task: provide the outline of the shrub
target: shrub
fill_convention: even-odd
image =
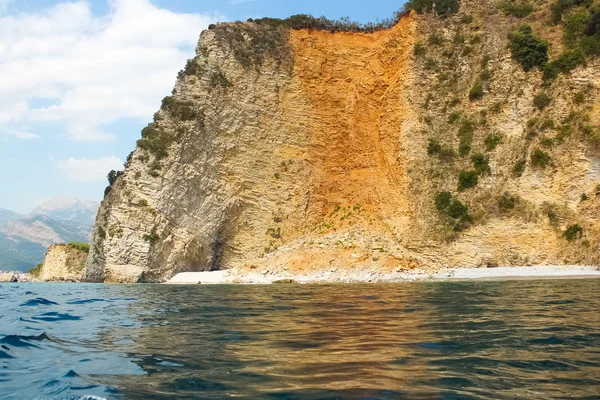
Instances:
[[[551,160],[551,158],[549,154],[540,149],[535,149],[531,156],[531,164],[533,167],[540,168],[546,168],[549,164]]]
[[[571,8],[575,6],[588,6],[592,4],[593,0],[555,0],[551,6],[552,20],[555,24],[559,24],[562,20],[563,14],[566,10]]]
[[[491,133],[493,134],[488,134],[484,140],[485,145],[487,151],[491,151],[495,150],[498,145],[502,142],[503,136],[502,134],[498,133]]]
[[[505,14],[514,16],[518,18],[523,18],[528,16],[532,12],[534,8],[532,4],[527,1],[511,1],[507,0],[503,1],[499,4],[499,7]]]
[[[476,125],[472,119],[468,118],[464,118],[461,122],[458,133],[459,139],[459,154],[464,157],[470,153],[474,133]]]
[[[482,81],[478,81],[470,90],[469,95],[469,100],[472,101],[478,100],[482,98],[484,93],[483,88],[483,83]]]
[[[152,245],[156,244],[160,239],[160,237],[154,232],[149,233],[151,234],[144,234],[142,237],[143,240],[149,243]]]
[[[81,242],[71,242],[67,244],[67,245],[72,248],[78,250],[82,252],[89,253],[90,247],[91,246],[87,243]]]
[[[477,153],[470,157],[476,172],[480,175],[487,175],[491,174],[491,169],[489,165],[489,158],[484,156],[482,153]]]
[[[219,69],[218,69],[212,73],[210,77],[209,87],[211,88],[215,88],[219,86],[226,89],[233,86],[231,82],[229,81],[224,72]]]
[[[448,118],[448,123],[452,124],[460,120],[461,114],[461,112],[459,111],[455,111],[451,113]]]
[[[416,43],[414,46],[413,52],[416,57],[417,55],[417,57],[425,55],[427,50],[425,46],[421,43]]]
[[[109,194],[112,189],[112,186],[116,183],[118,179],[124,172],[125,171],[118,171],[112,170],[108,173],[107,178],[109,185],[105,188],[104,193],[104,197],[105,197]]]
[[[506,211],[511,210],[515,208],[516,201],[516,197],[512,196],[508,193],[507,192],[502,195],[502,196],[498,197],[498,206],[501,210]]]
[[[554,139],[546,137],[542,137],[540,140],[540,145],[545,148],[551,148],[554,144]]]
[[[428,155],[435,155],[440,153],[442,147],[440,143],[435,139],[429,139],[429,142],[427,150],[428,151]]]
[[[547,94],[542,92],[536,95],[533,100],[534,104],[540,111],[544,109],[550,104],[551,100],[551,99]]]
[[[550,62],[544,67],[544,73],[543,78],[546,84],[550,83],[557,78],[560,73],[568,73],[577,67],[577,66],[585,64],[586,60],[585,54],[579,49],[575,49],[573,50],[567,50],[560,55],[557,59]]]
[[[40,276],[43,265],[43,263],[39,263],[41,264],[37,264],[37,266],[29,270],[28,273],[33,277],[37,278]]]
[[[197,119],[200,114],[196,111],[194,103],[190,101],[180,101],[171,96],[166,96],[162,101],[161,108],[173,118],[178,119],[182,121],[191,121]],[[144,131],[142,131],[142,137],[144,137]]]
[[[428,38],[428,44],[431,46],[442,46],[444,42],[444,41],[443,37],[436,33],[432,33]]]
[[[184,70],[180,71],[178,75],[180,79],[185,76],[200,76],[204,73],[205,67],[199,64],[199,57],[197,56],[192,59],[188,59]]]
[[[477,171],[473,170],[466,171],[461,171],[459,175],[458,190],[461,192],[474,187],[478,184],[478,175]]]
[[[526,162],[525,160],[518,160],[513,167],[512,172],[515,177],[521,177],[523,174],[525,170]]]
[[[586,32],[591,16],[588,10],[584,8],[577,8],[564,16],[563,21],[564,40],[566,45],[570,47],[575,47],[586,34]]]
[[[545,65],[548,61],[548,43],[534,35],[531,27],[527,25],[521,25],[511,33],[509,35],[512,58],[519,62],[525,71],[528,71],[535,67],[539,67]]]
[[[580,202],[588,201],[589,199],[589,198],[586,193],[583,193],[581,196],[580,200],[582,201]]]
[[[456,156],[456,152],[451,148],[444,145],[443,144],[438,154],[438,158],[442,161],[447,162],[453,161]]]
[[[579,239],[583,236],[583,228],[582,226],[578,224],[573,224],[575,225],[570,225],[565,231],[563,234],[566,239],[570,242]]]
[[[579,92],[577,93],[576,93],[573,99],[574,103],[579,105],[584,103],[585,101],[585,93],[583,92]]]
[[[457,199],[449,192],[441,192],[436,195],[435,204],[436,209],[440,215],[452,219],[452,223],[455,231],[460,231],[464,229],[472,222],[472,218],[468,212],[468,207]]]
[[[469,14],[466,14],[462,16],[460,22],[464,24],[471,24],[473,21],[473,16]]]
[[[435,11],[437,15],[444,16],[453,14],[457,13],[460,7],[460,0],[409,0],[404,7],[408,10],[413,9],[418,13],[422,13],[436,10]]]
[[[471,149],[472,141],[473,137],[471,133],[470,135],[466,135],[460,136],[459,141],[459,154],[463,157],[467,156],[470,153]]]
[[[438,65],[436,60],[431,58],[428,58],[425,60],[424,67],[427,70],[434,70],[437,68],[437,64]]]

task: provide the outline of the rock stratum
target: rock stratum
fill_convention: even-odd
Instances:
[[[70,244],[58,244],[50,246],[45,256],[43,264],[39,266],[39,270],[35,271],[35,278],[39,279],[46,282],[54,282],[58,281],[67,282],[77,282],[82,281],[88,253],[86,250]]]
[[[180,73],[172,95],[166,98],[129,159],[124,173],[113,181],[99,210],[84,278],[89,281],[161,282],[181,272],[232,269],[311,271],[364,267],[377,270],[421,268],[583,264],[598,265],[600,254],[600,153],[598,146],[600,115],[600,62],[594,57],[549,81],[545,67],[526,68],[511,50],[511,37],[520,24],[531,26],[534,35],[550,43],[548,55],[552,61],[566,51],[563,24],[552,24],[549,2],[533,2],[533,11],[523,19],[503,10],[499,1],[463,1],[457,13],[441,17],[431,12],[405,14],[392,28],[371,32],[337,32],[315,29],[296,29],[267,21],[221,24],[201,33],[196,55]]]

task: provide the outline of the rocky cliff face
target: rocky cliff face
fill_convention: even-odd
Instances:
[[[44,281],[82,281],[87,256],[87,252],[67,244],[51,245],[46,254],[43,265],[41,267],[38,278]]]
[[[599,263],[600,159],[597,146],[577,132],[560,137],[562,127],[586,123],[593,131],[600,121],[600,62],[592,60],[544,88],[539,69],[527,71],[511,57],[508,35],[516,25],[525,21],[552,44],[551,57],[561,52],[561,26],[547,26],[548,5],[537,4],[534,12],[523,20],[499,11],[496,1],[463,1],[459,13],[443,19],[431,14],[405,16],[391,29],[368,33],[298,30],[262,23],[222,24],[201,34],[196,56],[181,73],[174,89],[143,134],[123,173],[114,184],[100,207],[85,276],[90,281],[160,281],[179,272],[266,266],[298,270],[350,267],[393,268],[535,264]],[[551,100],[543,109],[535,107],[534,97],[542,92]]]

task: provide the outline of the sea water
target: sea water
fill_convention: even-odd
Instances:
[[[145,285],[113,286],[82,284],[0,284],[0,399],[478,399],[600,399],[600,280],[418,283],[371,285],[176,286]]]

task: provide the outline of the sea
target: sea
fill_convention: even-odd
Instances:
[[[330,399],[600,399],[600,279],[493,282],[446,282],[352,285],[189,286],[24,283],[0,285],[0,399]]]

